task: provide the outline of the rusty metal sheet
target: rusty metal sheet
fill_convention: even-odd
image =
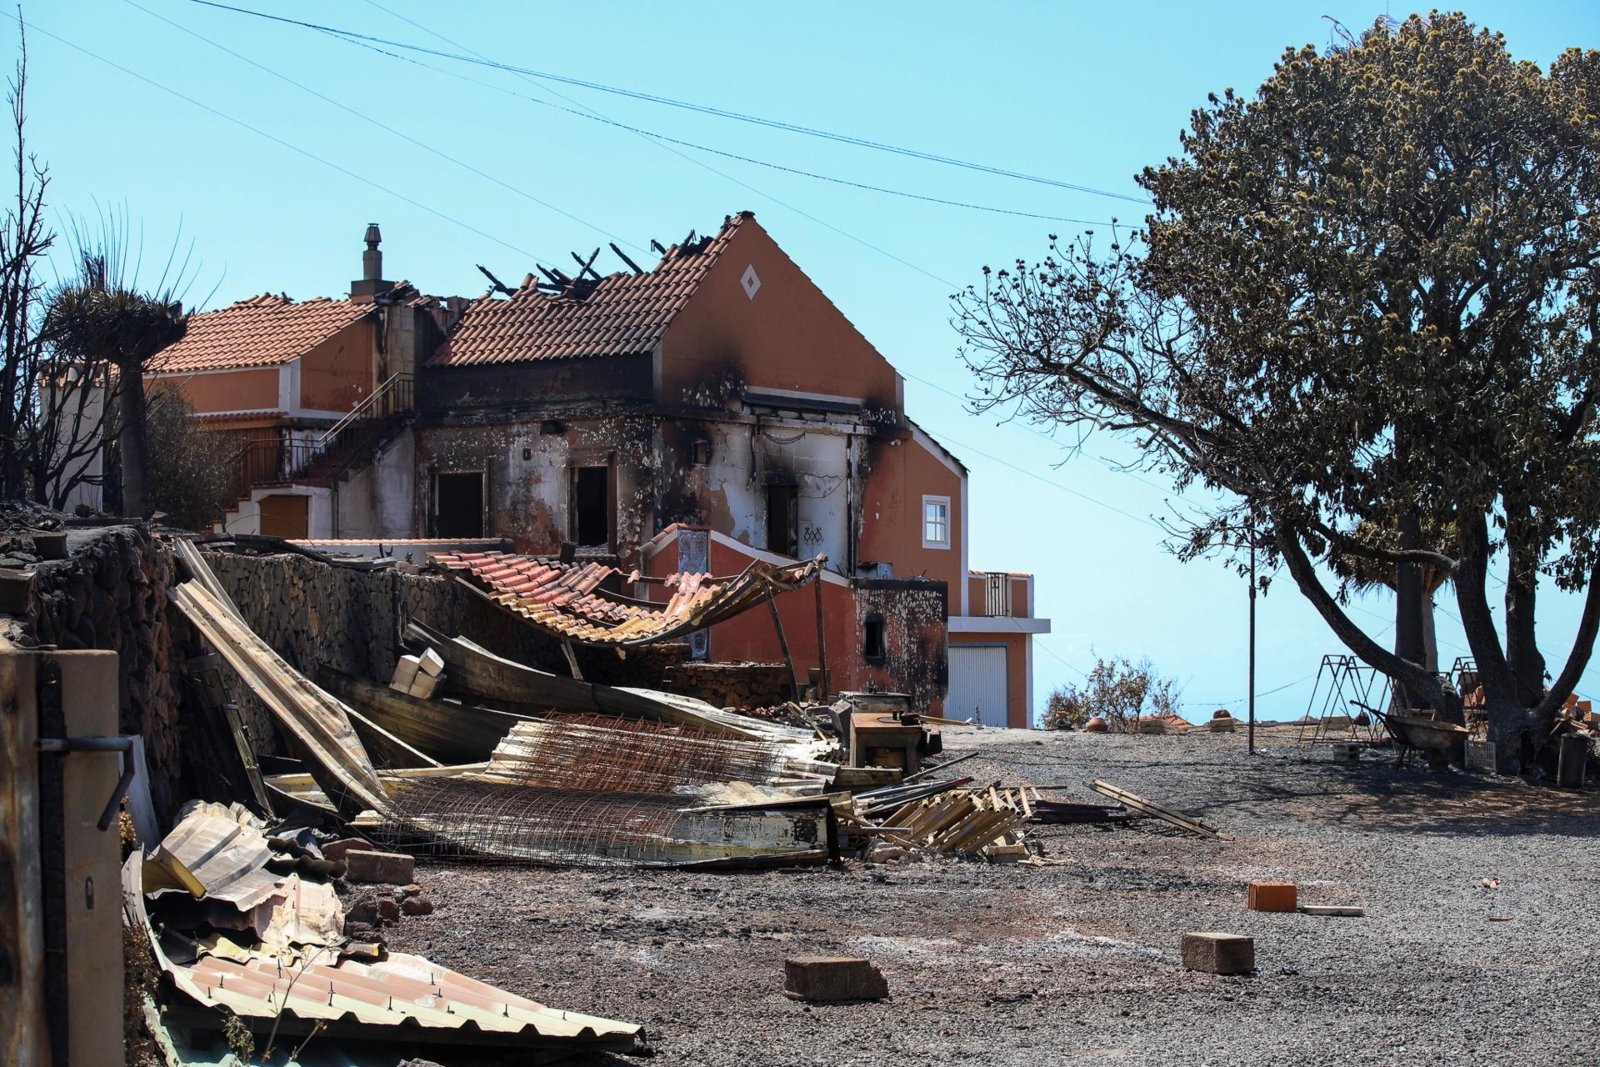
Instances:
[[[143,881],[144,859],[136,853],[123,866],[123,904],[126,921],[146,930],[157,963],[188,1002],[173,1008],[207,1016],[225,1008],[247,1021],[291,1035],[321,1024],[330,1036],[369,1040],[491,1045],[505,1048],[627,1052],[643,1040],[642,1026],[555,1009],[476,980],[415,955],[392,953],[376,963],[340,957],[337,947],[324,945],[289,959],[269,945],[250,947],[199,942],[177,935],[186,951],[176,960],[164,946],[173,936],[156,937],[147,911]]]

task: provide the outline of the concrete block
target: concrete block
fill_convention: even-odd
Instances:
[[[420,671],[420,662],[419,657],[412,655],[400,656],[391,679],[391,686],[402,692],[408,691]]]
[[[1247,974],[1255,967],[1253,939],[1246,936],[1215,932],[1191,932],[1182,936],[1182,959],[1185,967],[1199,972],[1222,975]]]
[[[392,885],[405,885],[414,881],[414,859],[411,855],[370,851],[350,851],[345,857],[347,865],[346,879],[351,882],[378,883]]]
[[[818,1002],[883,999],[888,996],[887,982],[876,966],[866,959],[842,957],[795,957],[785,961],[785,995],[793,999]]]
[[[430,699],[436,692],[443,680],[443,675],[431,675],[424,673],[419,673],[409,688],[409,695],[422,699]]]
[[[1247,905],[1250,910],[1268,912],[1295,912],[1298,905],[1296,884],[1288,882],[1273,882],[1253,881],[1248,884]]]
[[[333,841],[321,846],[321,850],[325,858],[331,861],[345,860],[350,852],[357,851],[373,851],[373,845],[363,838],[353,837]]]
[[[437,677],[443,673],[445,663],[441,656],[432,648],[428,648],[418,657],[420,670],[428,676]]]

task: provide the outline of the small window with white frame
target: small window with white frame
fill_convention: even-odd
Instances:
[[[951,505],[949,496],[923,496],[922,501],[923,525],[923,548],[949,549],[951,545]]]

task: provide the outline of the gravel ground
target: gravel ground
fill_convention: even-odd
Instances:
[[[961,773],[1064,787],[1048,797],[1100,801],[1081,783],[1100,777],[1216,825],[1225,840],[1204,840],[1149,819],[1119,830],[1079,826],[1038,828],[1052,866],[992,865],[941,858],[903,864],[737,874],[523,870],[434,864],[418,870],[438,910],[388,931],[392,948],[417,952],[550,1005],[643,1023],[661,1064],[724,1065],[1127,1062],[1135,1065],[1600,1063],[1600,1029],[1593,1006],[1600,946],[1588,919],[1600,868],[1595,797],[1394,767],[1392,756],[1369,754],[1353,765],[1299,750],[1281,727],[1249,758],[1241,735],[1126,736],[947,730],[947,753],[982,752]],[[875,1005],[805,1006],[780,994],[785,957],[818,954],[865,955],[886,973],[892,997]],[[1258,973],[1225,978],[1184,971],[1177,952],[1182,932],[1216,929],[1255,937]],[[1364,905],[1364,919],[1252,913],[1243,904],[1250,879],[1295,880],[1303,903]]]

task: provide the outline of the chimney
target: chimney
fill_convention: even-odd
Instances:
[[[362,254],[363,272],[362,278],[351,283],[350,296],[353,302],[372,302],[377,295],[388,292],[395,284],[382,278],[382,253],[379,248],[381,241],[381,234],[377,223],[370,223],[366,229],[364,238],[367,249]]]

